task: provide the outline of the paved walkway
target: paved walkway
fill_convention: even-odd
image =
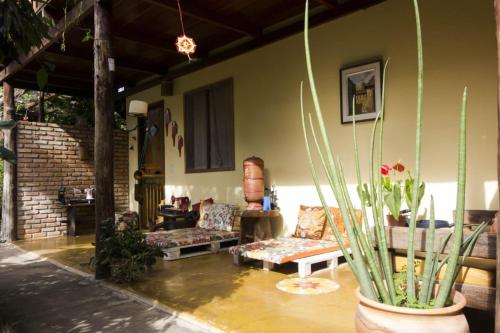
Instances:
[[[55,332],[139,332],[143,333],[154,332],[182,333],[207,332],[160,310],[134,300],[101,285],[90,279],[69,272],[58,267],[31,254],[23,252],[11,245],[5,244],[0,244],[0,332],[4,332],[2,328],[2,322],[11,328],[10,332]]]

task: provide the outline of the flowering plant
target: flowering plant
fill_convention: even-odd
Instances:
[[[397,163],[392,166],[388,164],[382,164],[381,169],[383,192],[383,200],[391,215],[397,220],[399,219],[402,204],[405,199],[409,208],[412,202],[412,194],[414,183],[414,179],[409,171],[407,171],[407,177],[405,180],[402,175],[406,168],[399,160]],[[418,198],[418,207],[425,191],[425,183],[423,182],[419,185]]]

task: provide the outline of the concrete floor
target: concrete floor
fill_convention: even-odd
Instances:
[[[276,271],[266,272],[259,268],[247,265],[240,267],[233,265],[231,256],[225,253],[219,253],[195,257],[168,262],[158,261],[154,271],[146,276],[142,281],[122,287],[140,295],[156,300],[174,310],[207,323],[224,331],[247,332],[313,332],[317,333],[326,332],[346,333],[355,332],[353,319],[356,303],[354,293],[357,283],[347,267],[343,267],[334,272],[324,270],[315,276],[332,279],[341,285],[340,289],[332,293],[320,295],[295,295],[282,292],[274,286],[278,281],[296,275],[296,265],[292,264],[281,267]],[[90,236],[81,236],[19,242],[15,244],[26,250],[42,255],[79,270],[88,271],[87,267],[80,264],[86,263],[93,253]]]
[[[104,287],[95,281],[64,270],[30,253],[23,252],[11,245],[0,244],[0,332],[12,333],[39,332],[61,333],[72,332],[78,333],[93,332],[142,332],[195,333],[208,331],[179,319],[160,310],[140,302],[123,294]]]

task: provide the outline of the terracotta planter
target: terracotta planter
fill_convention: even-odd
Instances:
[[[457,291],[454,292],[454,305],[439,309],[414,309],[392,306],[373,301],[360,294],[359,287],[356,290],[356,296],[359,301],[355,315],[355,326],[358,333],[429,333],[469,333],[469,327],[463,312],[466,302],[465,297]]]
[[[399,216],[399,220],[396,220],[393,216],[389,214],[390,215],[386,215],[386,219],[388,223],[389,226],[395,226],[402,227],[406,227],[407,225],[406,226],[407,219],[405,215],[401,215]]]

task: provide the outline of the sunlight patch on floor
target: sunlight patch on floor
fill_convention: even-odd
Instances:
[[[293,264],[279,267],[277,271],[263,271],[258,264],[237,266],[232,263],[232,257],[226,253],[219,253],[171,261],[158,260],[154,270],[142,280],[128,285],[120,285],[127,290],[151,298],[178,312],[186,313],[225,331],[246,332],[355,332],[353,318],[356,305],[354,290],[357,286],[354,276],[345,266],[335,271],[325,270],[320,272],[314,276],[332,280],[341,285],[339,289],[330,293],[318,295],[296,295],[283,292],[275,288],[278,282],[289,277],[296,277],[297,267]],[[81,236],[76,238],[72,237],[19,242],[15,243],[22,248],[47,257],[76,269],[88,272],[88,266],[83,265],[94,253],[93,236]],[[165,322],[154,322],[155,326],[169,325]]]

